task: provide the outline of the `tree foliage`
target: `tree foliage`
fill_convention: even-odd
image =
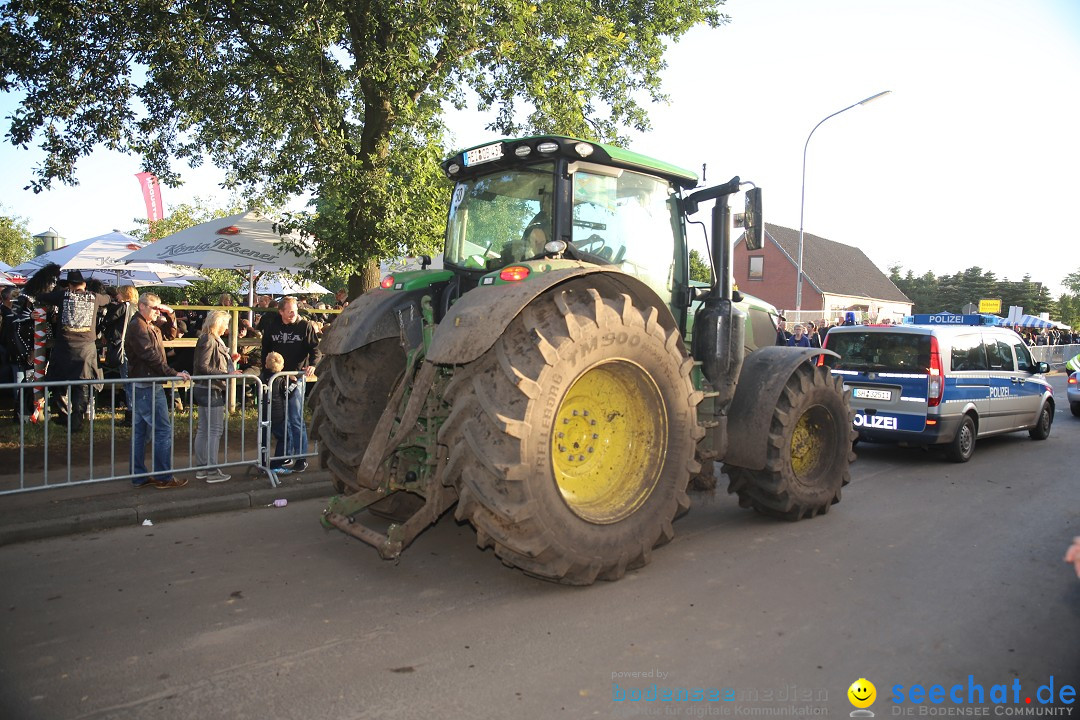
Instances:
[[[35,242],[27,227],[28,221],[23,218],[12,215],[0,215],[0,261],[12,266],[18,265],[34,256]]]
[[[723,0],[668,0],[662,3],[617,3],[601,0],[362,0],[358,2],[312,0],[85,0],[76,6],[39,0],[11,0],[0,8],[0,90],[25,94],[13,116],[7,138],[19,147],[38,142],[48,155],[30,185],[40,191],[55,181],[74,183],[76,162],[99,145],[142,155],[145,167],[169,185],[181,180],[170,161],[176,158],[197,166],[206,156],[229,171],[227,185],[275,204],[302,192],[318,199],[312,212],[292,219],[319,239],[318,259],[328,267],[358,267],[378,258],[438,245],[447,189],[435,178],[437,158],[445,154],[443,107],[464,107],[471,88],[481,108],[498,110],[489,130],[505,134],[556,132],[602,140],[617,140],[621,128],[647,129],[646,102],[665,100],[659,85],[665,47],[696,24],[719,25],[727,19],[717,11]]]
[[[941,311],[960,313],[963,307],[970,303],[977,304],[982,299],[1000,299],[1003,314],[1013,305],[1023,307],[1025,313],[1032,314],[1047,312],[1054,318],[1070,324],[1068,320],[1059,317],[1059,303],[1054,301],[1043,283],[1034,281],[1026,274],[1020,281],[998,280],[993,272],[983,270],[976,266],[951,275],[935,276],[931,271],[917,278],[911,270],[901,276],[902,267],[897,265],[889,268],[891,281],[914,303],[913,313],[933,313]]]
[[[711,285],[712,279],[711,265],[707,262],[697,250],[691,249],[689,253],[689,275],[691,281],[698,281],[707,283]]]

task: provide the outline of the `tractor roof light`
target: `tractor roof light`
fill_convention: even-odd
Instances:
[[[575,150],[579,156],[584,157],[582,158],[588,157],[592,154],[594,150],[593,146],[588,143],[580,142],[575,145]]]
[[[531,147],[527,145],[518,145],[514,150],[515,155],[520,158],[524,158],[530,155],[532,151]]]
[[[550,154],[558,151],[559,147],[558,143],[551,141],[541,142],[537,147],[538,151],[543,154]]]
[[[394,275],[388,275],[383,278],[380,284],[381,288],[386,289],[391,288],[394,284]]]
[[[523,280],[527,278],[530,272],[529,268],[521,265],[512,265],[506,267],[500,271],[499,276],[501,280],[508,282],[515,282]]]
[[[456,175],[461,169],[459,165],[455,163],[451,163],[447,168],[448,175]]]

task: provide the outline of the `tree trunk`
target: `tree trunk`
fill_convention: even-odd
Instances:
[[[369,260],[366,265],[360,268],[360,272],[350,275],[348,282],[348,297],[350,301],[361,294],[378,287],[381,280],[381,276],[378,262],[374,260]]]

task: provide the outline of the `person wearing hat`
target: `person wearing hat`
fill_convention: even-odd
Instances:
[[[46,381],[59,380],[83,380],[100,378],[96,343],[98,310],[111,302],[108,295],[91,292],[86,287],[86,282],[79,270],[68,271],[68,286],[38,296],[38,302],[43,305],[52,305],[58,308],[58,329],[45,377]],[[71,385],[65,393],[61,387],[54,388],[52,394],[52,406],[57,414],[56,422],[69,425],[72,432],[81,431],[88,405],[89,385]]]

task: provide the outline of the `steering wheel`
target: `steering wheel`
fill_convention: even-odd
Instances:
[[[575,248],[582,252],[597,255],[606,245],[606,240],[601,236],[595,233],[579,243],[575,243]]]

